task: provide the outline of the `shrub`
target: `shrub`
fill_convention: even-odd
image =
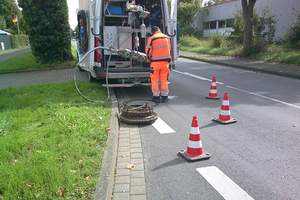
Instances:
[[[276,30],[276,22],[277,24],[276,16],[271,11],[268,5],[267,5],[261,10],[260,11],[260,16],[257,11],[258,10],[254,10],[253,23],[253,40],[251,46],[245,51],[245,55],[250,55],[254,53],[259,53],[265,50],[265,49],[268,45],[274,41],[275,34]],[[235,15],[235,20],[232,28],[234,29],[229,37],[229,39],[237,43],[238,44],[242,44],[244,39],[244,25],[243,14],[241,9],[239,9]]]
[[[223,38],[221,35],[217,34],[213,34],[213,36],[212,34],[209,40],[210,42],[210,46],[214,48],[220,48],[222,44]]]
[[[199,39],[193,36],[182,36],[180,39],[179,43],[183,45],[183,46],[194,47],[198,47],[200,44],[201,43]]]
[[[33,54],[37,62],[43,64],[54,63],[58,63],[73,60],[73,57],[71,53],[71,36],[69,32],[70,27],[68,21],[68,9],[66,0],[19,0],[19,5],[23,8],[22,12],[27,25],[29,26],[28,33]]]
[[[289,45],[293,48],[300,49],[300,11],[297,15],[297,20],[295,24],[288,27],[287,32],[285,35],[286,40]]]
[[[23,47],[28,46],[28,36],[26,35],[11,35],[11,41],[13,50],[14,49]]]
[[[186,26],[181,26],[180,29],[180,35],[184,36],[188,35],[186,36],[192,36],[199,39],[202,38],[202,31],[197,30],[199,29],[193,27],[189,25],[184,25]]]

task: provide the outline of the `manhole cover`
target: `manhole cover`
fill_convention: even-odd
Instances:
[[[135,123],[139,124],[150,123],[154,122],[158,117],[158,115],[157,114],[153,112],[153,107],[150,105],[157,105],[153,102],[148,100],[131,100],[123,103],[121,110],[120,119],[125,122],[130,123]]]

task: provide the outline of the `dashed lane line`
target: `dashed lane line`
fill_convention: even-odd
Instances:
[[[197,168],[196,170],[214,187],[224,199],[229,200],[254,200],[251,196],[240,187],[218,168],[214,166],[208,166],[210,167]]]
[[[157,129],[157,130],[160,134],[175,133],[175,131],[167,124],[159,117],[158,118],[152,125]]]

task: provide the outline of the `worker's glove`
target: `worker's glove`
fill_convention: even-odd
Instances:
[[[169,65],[169,69],[173,68],[171,69],[175,70],[176,68],[174,61],[170,61]]]

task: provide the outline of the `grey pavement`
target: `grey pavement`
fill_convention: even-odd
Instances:
[[[121,95],[122,97],[117,100],[112,89],[110,91],[111,95],[112,109],[110,123],[111,130],[109,132],[106,147],[95,193],[94,200],[112,200],[132,200],[136,199],[141,200],[146,199],[146,186],[144,173],[143,150],[141,143],[138,125],[127,124],[118,120],[118,114],[119,106],[125,101],[130,100],[130,97],[125,93]],[[300,79],[300,68],[296,66],[281,65],[266,63],[259,61],[246,60],[237,58],[205,55],[186,52],[181,52],[181,57],[184,57],[227,66],[240,68],[255,71],[275,74],[277,75]],[[65,82],[73,80],[74,76],[74,69],[52,69],[50,70],[21,72],[17,73],[0,73],[0,89],[12,87],[19,87],[29,85],[38,85],[46,83]],[[81,80],[88,80],[88,72],[76,72],[76,79]],[[14,56],[20,55],[13,51],[10,51],[9,55]],[[4,54],[1,52],[0,57]]]
[[[31,51],[31,48],[29,47],[27,47],[25,48],[12,50],[4,51],[0,53],[0,62],[10,59],[17,56],[21,55],[25,53],[27,53]]]

